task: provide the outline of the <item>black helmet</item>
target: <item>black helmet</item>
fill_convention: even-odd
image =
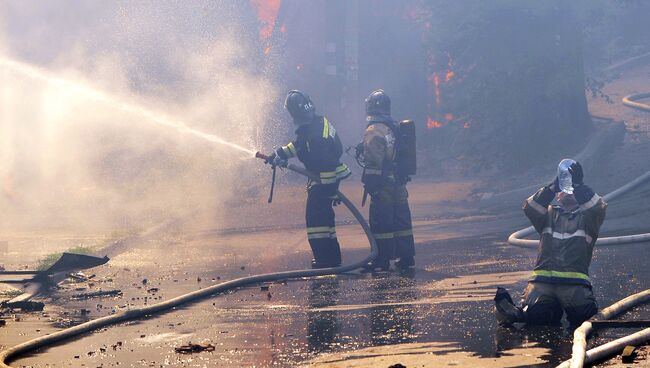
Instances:
[[[366,106],[366,114],[369,116],[390,116],[391,111],[391,104],[390,99],[386,93],[381,89],[373,91],[365,100]]]
[[[308,95],[298,90],[291,90],[288,94],[285,101],[285,107],[293,118],[294,119],[294,123],[299,124],[309,121],[313,118],[315,113],[315,109],[311,100]]]

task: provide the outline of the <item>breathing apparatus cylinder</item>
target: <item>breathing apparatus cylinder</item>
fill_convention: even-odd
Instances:
[[[398,142],[396,149],[395,164],[398,177],[406,178],[412,175],[415,175],[417,170],[416,149],[416,132],[414,120],[403,120],[399,122],[398,128],[399,136],[397,140]]]

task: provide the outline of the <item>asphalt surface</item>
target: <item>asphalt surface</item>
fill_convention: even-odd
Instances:
[[[570,355],[570,332],[561,327],[529,328],[514,331],[497,327],[494,317],[492,299],[496,286],[506,286],[516,297],[523,291],[529,271],[534,263],[535,251],[506,245],[504,241],[509,232],[526,223],[518,209],[496,216],[487,212],[468,214],[464,210],[454,213],[444,201],[431,203],[426,213],[435,214],[445,208],[444,216],[427,216],[418,196],[439,184],[416,183],[413,189],[416,212],[417,268],[409,273],[353,274],[256,286],[217,296],[163,315],[108,328],[22,358],[14,363],[18,366],[176,366],[199,367],[226,363],[230,366],[290,367],[302,364],[318,366],[350,366],[381,357],[387,365],[425,358],[434,353],[446,362],[490,366],[507,366],[506,360],[514,355],[518,365],[553,366]],[[310,257],[303,229],[297,225],[270,229],[222,230],[177,232],[165,227],[140,238],[136,237],[110,244],[104,250],[115,253],[108,265],[85,273],[96,275],[87,281],[66,283],[43,300],[47,306],[43,313],[18,314],[19,321],[8,318],[8,325],[0,330],[0,344],[6,346],[93,318],[147,303],[153,303],[232,278],[276,270],[294,269],[308,265]],[[646,264],[650,251],[647,243],[627,246],[596,249],[591,271],[596,296],[602,307],[645,287],[650,274]],[[340,225],[339,232],[347,261],[363,258],[368,252],[358,225]],[[352,352],[384,346],[407,347],[424,343],[449,343],[454,349],[438,351],[430,347],[395,355],[394,349],[348,356]],[[215,351],[183,355],[175,352],[173,348],[190,343],[213,344]],[[74,299],[83,293],[115,289],[123,291],[121,297]],[[616,331],[602,333],[593,344],[623,333]],[[629,316],[647,318],[647,310],[642,308]]]

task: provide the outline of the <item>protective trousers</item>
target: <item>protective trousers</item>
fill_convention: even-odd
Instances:
[[[415,254],[414,242],[411,218],[411,214],[408,202],[408,193],[405,185],[396,183],[394,180],[389,180],[382,188],[379,192],[371,196],[371,201],[369,213],[370,228],[377,242],[379,253],[376,263],[380,266],[386,266],[390,260],[396,258],[408,260],[413,258]]]
[[[313,253],[314,259],[312,263],[313,268],[335,267],[341,265],[341,256],[340,247],[336,236],[335,219],[335,215],[333,207],[333,201],[337,198],[338,182],[335,184],[314,184],[309,187],[306,208],[306,223],[308,240]]]
[[[564,311],[567,315],[567,319],[572,326],[576,327],[597,313],[598,307],[594,296],[591,287],[583,284],[557,284],[537,282],[529,282],[523,297],[523,308],[526,318],[526,322],[530,324],[556,324],[560,322]]]

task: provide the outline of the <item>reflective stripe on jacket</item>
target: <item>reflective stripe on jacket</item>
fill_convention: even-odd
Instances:
[[[292,157],[296,157],[304,164],[306,169],[313,173],[318,175],[322,184],[333,184],[340,180],[347,178],[351,173],[347,165],[343,164],[339,161],[343,151],[342,144],[334,127],[326,117],[319,116],[315,116],[311,122],[299,126],[296,130],[296,137],[293,141],[277,150],[276,154],[284,159],[288,159]]]
[[[576,188],[575,196],[581,206],[573,211],[565,211],[561,207],[549,205],[555,194],[547,187],[542,188],[524,202],[523,209],[532,224],[540,235],[540,239],[536,264],[530,281],[554,283],[590,284],[588,273],[594,245],[598,237],[600,227],[604,221],[607,205],[600,196],[594,193],[585,185]]]

